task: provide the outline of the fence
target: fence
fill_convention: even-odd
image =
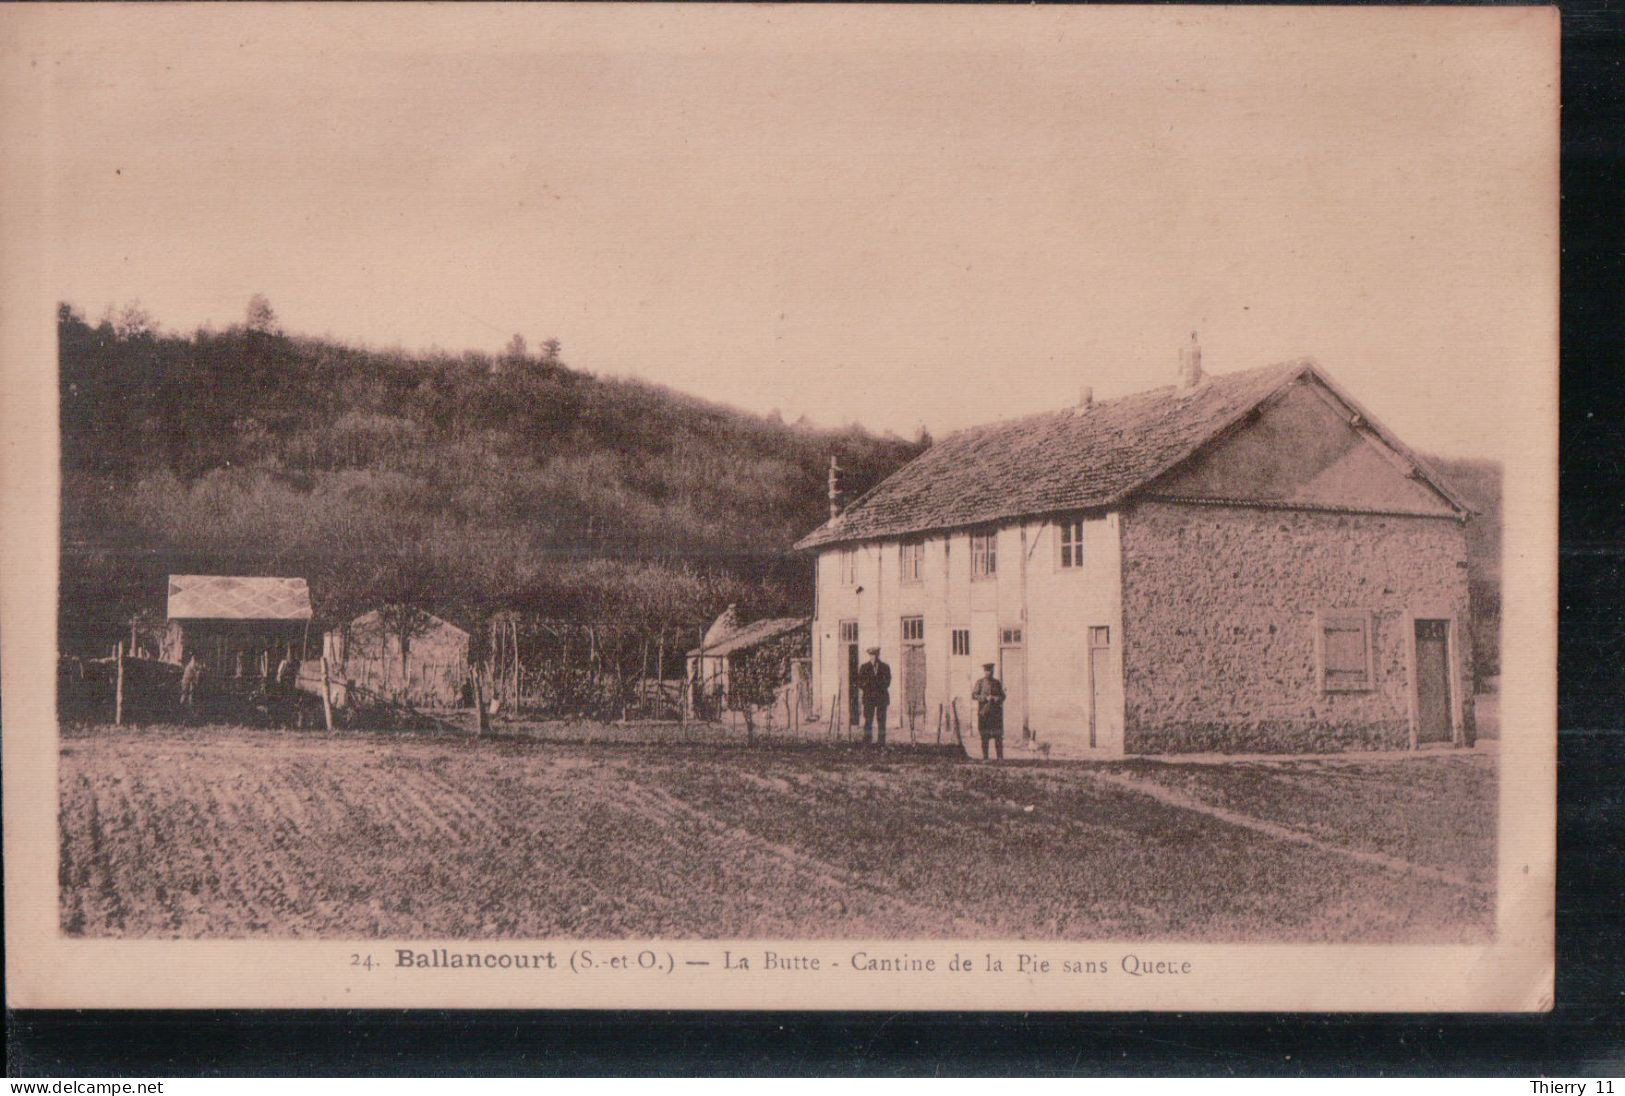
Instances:
[[[484,693],[496,711],[537,718],[583,718],[603,720],[684,719],[688,698],[683,659],[688,646],[697,645],[704,629],[699,625],[644,627],[611,621],[569,621],[509,614],[492,620],[484,652],[473,661]]]
[[[445,708],[466,707],[473,703],[468,664],[465,659],[443,660],[417,660],[409,657],[404,664],[396,658],[352,659],[331,668],[335,703],[346,707],[352,702],[349,692],[351,687],[368,695],[423,708]],[[302,687],[319,692],[321,685],[320,661],[316,660],[302,665],[300,679]],[[364,697],[356,696],[355,702],[365,703]]]

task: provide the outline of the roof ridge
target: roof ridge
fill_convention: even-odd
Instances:
[[[796,542],[797,549],[998,521],[1017,513],[1051,513],[1116,505],[1210,442],[1296,378],[1320,370],[1313,358],[1305,356],[1246,369],[1212,374],[1187,391],[1170,384],[1136,391],[1092,404],[1088,409],[1069,408],[1001,419],[953,432],[853,500],[840,515],[823,523]]]
[[[944,435],[940,440],[945,441],[987,431],[1004,428],[1030,421],[1039,421],[1055,417],[1072,415],[1078,410],[1074,403],[1054,409],[1031,412],[1016,416],[972,424]],[[1203,383],[1261,375],[1274,370],[1286,371],[1307,366],[1319,368],[1312,357],[1302,356],[1261,366],[1204,375]],[[1176,391],[1177,385],[1171,383],[1143,389],[1137,389],[1107,398],[1093,401],[1091,411],[1114,406],[1128,400],[1139,399]]]

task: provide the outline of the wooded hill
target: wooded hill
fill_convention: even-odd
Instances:
[[[784,550],[827,516],[825,477],[829,457],[838,455],[853,497],[919,453],[921,443],[756,416],[649,384],[600,378],[565,366],[552,342],[533,355],[517,339],[504,354],[409,354],[282,334],[262,300],[243,326],[182,336],[162,334],[136,309],[91,326],[65,304],[59,310],[63,460],[61,649],[103,653],[139,610],[162,616],[169,573],[283,574],[307,577],[323,621],[336,622],[383,604],[409,603],[469,626],[507,610],[541,616],[695,627],[735,601],[743,618],[811,612],[811,565]],[[1500,607],[1501,468],[1490,461],[1435,459],[1438,469],[1480,513],[1467,527],[1479,673],[1496,672]]]
[[[838,456],[850,491],[862,491],[914,456],[920,446],[897,438],[782,423],[636,381],[602,379],[566,366],[552,341],[534,355],[517,339],[504,354],[412,354],[282,334],[262,301],[243,326],[182,336],[161,333],[136,309],[91,326],[66,304],[59,309],[63,475],[61,649],[104,652],[138,610],[162,615],[169,573],[284,574],[309,578],[319,617],[336,622],[381,604],[405,602],[471,626],[500,610],[582,619],[702,624],[731,601],[743,616],[810,612],[811,566],[784,549],[827,516],[826,473],[830,456]]]

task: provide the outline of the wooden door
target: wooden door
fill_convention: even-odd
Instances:
[[[967,628],[954,628],[950,630],[948,672],[944,704],[948,706],[944,718],[951,721],[956,715],[962,720],[975,710],[968,702],[975,675],[972,668],[971,651],[971,630]]]
[[[1004,721],[1006,737],[1014,737],[1026,727],[1025,692],[1025,651],[1021,645],[1001,646],[999,676],[1005,690]]]
[[[903,686],[905,709],[911,731],[925,722],[926,704],[926,664],[924,645],[912,644],[903,648]]]
[[[841,691],[846,701],[849,725],[856,726],[861,722],[861,701],[856,688],[856,680],[860,663],[858,636],[858,626],[856,621],[842,621],[840,625],[840,639],[845,650],[841,665]]]
[[[1106,626],[1091,626],[1088,630],[1089,645],[1087,653],[1088,665],[1089,710],[1088,714],[1089,746],[1093,748],[1108,744],[1113,732],[1110,703],[1107,694],[1111,671],[1110,628]]]
[[[913,735],[918,725],[923,722],[926,709],[925,627],[923,617],[912,616],[901,618],[900,645],[902,653],[902,717],[899,721],[899,726],[907,725]]]
[[[1417,741],[1419,745],[1453,741],[1449,661],[1449,622],[1445,620],[1416,620],[1415,625],[1415,649],[1417,724]]]

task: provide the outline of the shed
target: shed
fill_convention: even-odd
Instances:
[[[417,609],[391,610],[379,608],[368,612],[326,633],[324,651],[337,686],[333,697],[338,704],[377,699],[423,707],[458,707],[465,703],[464,689],[468,678],[469,632],[433,614]],[[351,698],[352,689],[361,695]]]
[[[167,619],[160,656],[166,661],[180,663],[195,655],[203,662],[206,676],[261,679],[272,674],[283,659],[304,659],[313,607],[305,578],[258,576],[171,575],[168,581]]]
[[[762,697],[754,695],[768,689],[776,693],[805,679],[810,653],[810,619],[802,617],[773,618],[740,624],[735,606],[730,605],[706,633],[700,645],[687,653],[690,714],[702,717],[714,715],[724,708],[736,708],[747,702],[764,702]],[[762,670],[766,678],[751,677],[752,688],[746,690],[741,675],[750,670]]]

